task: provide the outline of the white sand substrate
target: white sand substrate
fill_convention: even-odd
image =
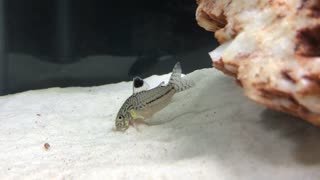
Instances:
[[[182,179],[316,179],[320,177],[320,129],[291,116],[267,109],[250,101],[242,94],[242,90],[232,80],[214,69],[202,69],[189,74],[184,77],[196,82],[194,87],[175,95],[169,105],[150,119],[151,126],[139,125],[138,130],[132,127],[123,133],[113,131],[115,117],[124,100],[132,94],[132,82],[125,82],[95,87],[54,88],[30,91],[17,94],[0,97],[0,179]],[[146,80],[152,88],[162,81],[167,81],[170,74],[159,76],[152,76]],[[45,143],[51,146],[47,149],[43,148]]]

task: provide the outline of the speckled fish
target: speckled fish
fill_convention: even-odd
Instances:
[[[164,85],[164,82],[160,83],[157,87],[149,90],[145,90],[142,87],[143,90],[138,90],[138,87],[135,86],[135,84],[140,84],[141,87],[141,79],[136,77],[133,81],[133,93],[124,103],[120,109],[117,115],[115,122],[116,130],[120,131],[124,131],[128,129],[130,125],[135,126],[133,125],[137,122],[147,123],[143,120],[152,117],[152,115],[164,108],[170,101],[173,95],[178,92],[182,91],[190,87],[192,83],[181,77],[181,72],[182,72],[180,63],[178,62],[174,67],[169,81],[167,85]]]

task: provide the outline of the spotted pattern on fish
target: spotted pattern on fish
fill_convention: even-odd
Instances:
[[[120,109],[117,116],[116,121],[116,130],[126,130],[129,126],[129,124],[133,122],[137,117],[133,117],[132,113],[139,115],[139,118],[148,118],[148,115],[152,116],[156,112],[160,110],[166,106],[169,102],[172,96],[176,93],[184,90],[192,86],[191,82],[181,78],[181,67],[179,61],[174,67],[168,84],[166,86],[160,85],[152,89],[139,92],[135,93],[128,98],[124,103]]]

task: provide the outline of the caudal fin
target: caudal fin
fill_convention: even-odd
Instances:
[[[179,92],[189,88],[192,86],[192,82],[188,80],[182,78],[181,75],[182,71],[181,67],[180,62],[177,62],[174,67],[172,71],[171,78],[170,76],[169,84],[171,84],[177,92]]]

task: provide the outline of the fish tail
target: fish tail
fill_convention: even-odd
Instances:
[[[177,62],[174,67],[172,71],[171,78],[170,76],[169,84],[173,86],[176,91],[179,92],[189,88],[192,86],[192,82],[188,80],[182,78],[181,75],[182,71],[180,62]]]

